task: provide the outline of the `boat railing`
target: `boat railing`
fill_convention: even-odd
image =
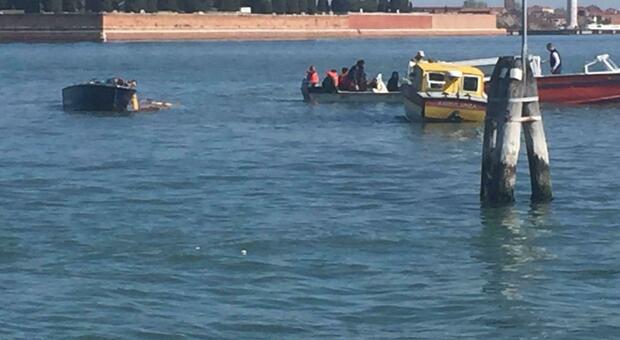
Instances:
[[[499,59],[497,56],[492,58],[485,58],[468,60],[452,61],[450,63],[458,65],[463,65],[477,67],[481,69],[485,74],[485,81],[488,77],[489,80],[494,67],[497,63]],[[530,55],[529,58],[530,64],[532,71],[535,76],[540,76],[542,73],[542,68],[541,66],[542,62],[540,56]]]
[[[592,61],[588,63],[584,66],[584,73],[588,74],[597,73],[604,73],[613,72],[615,73],[620,72],[620,69],[616,63],[610,58],[609,54],[602,54],[604,55],[599,55]],[[601,71],[594,71],[590,70],[595,66],[603,66],[605,70]]]

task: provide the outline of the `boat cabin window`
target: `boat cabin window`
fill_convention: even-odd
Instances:
[[[479,78],[474,76],[465,76],[463,79],[463,91],[470,92],[476,92],[478,91],[479,83]]]
[[[427,74],[428,80],[428,88],[430,89],[434,89],[441,90],[445,87],[446,81],[446,76],[442,73],[434,73],[432,72]]]

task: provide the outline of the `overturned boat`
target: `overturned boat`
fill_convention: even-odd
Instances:
[[[487,97],[484,91],[484,73],[475,67],[458,65],[443,62],[421,61],[416,64],[410,76],[408,84],[403,84],[402,89],[403,97],[407,119],[411,121],[438,122],[477,122],[484,121],[487,101]]]
[[[139,110],[139,105],[137,97],[137,86],[136,81],[126,81],[120,78],[111,78],[105,81],[101,81],[93,80],[86,83],[69,86],[62,90],[63,104],[63,108],[68,111],[97,111],[120,112],[127,111],[130,104],[133,110]]]

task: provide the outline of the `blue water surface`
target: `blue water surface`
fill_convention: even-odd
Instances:
[[[0,337],[4,339],[189,339],[200,338],[267,339],[369,338],[392,339],[612,339],[620,337],[620,202],[619,197],[620,117],[618,107],[543,107],[556,201],[546,205],[530,205],[527,162],[520,158],[516,205],[504,208],[480,208],[479,193],[482,127],[478,124],[410,124],[403,119],[402,105],[307,105],[302,102],[298,86],[307,66],[314,63],[321,71],[352,65],[356,59],[365,58],[368,74],[404,71],[408,59],[421,48],[431,57],[447,60],[518,54],[518,37],[470,37],[270,42],[219,42],[2,45],[0,100]],[[153,113],[116,116],[64,113],[59,105],[62,86],[112,75],[138,80],[141,96],[174,102],[174,109]],[[578,71],[584,62],[603,52],[620,57],[620,44],[615,36],[573,36],[569,37],[533,37],[530,44],[536,53],[545,55],[544,44],[552,39],[564,57],[566,71]]]

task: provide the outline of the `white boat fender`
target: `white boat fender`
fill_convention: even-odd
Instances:
[[[521,69],[517,68],[512,68],[510,71],[510,78],[518,81],[522,81],[523,79],[523,72]]]

